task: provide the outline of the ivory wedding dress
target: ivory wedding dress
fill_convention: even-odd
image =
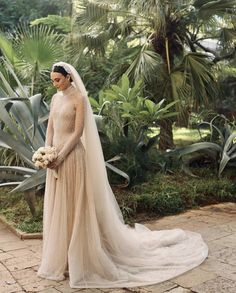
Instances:
[[[57,101],[53,103],[50,114],[50,119],[53,126],[53,132],[48,129],[47,137],[51,137],[50,144],[57,146],[64,145],[66,150],[65,159],[58,169],[58,179],[55,178],[52,170],[48,169],[47,173],[44,208],[43,252],[41,265],[38,272],[39,276],[49,279],[58,280],[63,280],[65,271],[69,270],[69,280],[71,288],[94,288],[131,287],[152,284],[167,280],[183,273],[201,264],[207,256],[209,250],[199,234],[179,229],[156,231],[151,231],[143,225],[137,224],[132,228],[124,224],[120,210],[108,182],[104,160],[96,126],[84,86],[75,69],[67,63],[61,62],[56,64],[63,66],[71,76],[75,85],[62,92],[56,93]],[[73,133],[75,124],[75,113],[72,107],[58,100],[64,101],[72,96],[82,96],[85,100],[85,109],[79,114],[84,116],[83,135],[71,143],[70,137]]]

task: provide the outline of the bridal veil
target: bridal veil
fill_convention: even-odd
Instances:
[[[86,204],[82,207],[83,219],[79,221],[80,215],[75,213],[72,235],[68,247],[68,267],[70,279],[70,287],[75,288],[92,288],[133,287],[157,283],[170,279],[187,271],[201,264],[207,256],[208,248],[199,234],[179,229],[154,231],[150,230],[143,225],[137,224],[132,228],[124,224],[123,218],[115,197],[109,184],[101,144],[94,117],[84,84],[74,67],[64,62],[59,62],[54,65],[63,67],[70,75],[76,88],[86,100],[84,127],[82,141],[85,151],[85,181],[83,191]],[[44,262],[45,267],[50,264],[47,258]],[[50,278],[54,277],[45,273],[43,277]],[[54,245],[49,243],[46,245]]]

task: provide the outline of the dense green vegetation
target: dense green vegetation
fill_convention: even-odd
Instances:
[[[16,27],[20,23],[28,25],[31,21],[37,18],[48,16],[46,15],[50,14],[57,14],[61,15],[70,13],[71,5],[71,0],[23,0],[20,1],[16,0],[12,0],[9,6],[9,1],[5,0],[1,0],[0,3],[1,8],[0,13],[0,17],[1,29],[8,31],[14,31]]]
[[[200,177],[191,177],[187,176],[182,172],[177,171],[172,174],[166,174],[158,173],[149,175],[146,181],[141,184],[137,184],[128,189],[123,189],[112,186],[117,199],[126,222],[130,224],[137,222],[168,215],[184,212],[185,210],[209,204],[213,204],[226,201],[236,202],[236,188],[235,181],[236,177],[233,171],[228,172],[223,178],[219,180],[211,169],[198,169],[194,172]],[[15,227],[26,232],[42,232],[42,216],[43,196],[37,196],[37,212],[36,217],[32,218],[30,211],[21,193],[8,194],[9,189],[0,189],[0,198],[1,214],[5,216],[7,220],[14,223]]]
[[[127,221],[131,221],[147,219],[154,217],[179,213],[191,208],[196,208],[200,206],[227,201],[236,202],[235,194],[236,190],[236,186],[234,182],[235,178],[234,174],[229,174],[220,180],[214,174],[211,169],[198,169],[196,172],[199,177],[188,177],[182,172],[176,172],[172,174],[151,174],[147,181],[147,182],[133,186],[129,192],[117,190],[117,197],[124,216]]]
[[[199,159],[193,162],[191,169],[194,174],[194,177],[186,174],[185,170],[181,170],[179,164],[172,165],[172,168],[161,172],[157,167],[155,172],[147,172],[145,180],[137,182],[128,188],[122,188],[113,183],[112,187],[117,199],[126,222],[132,225],[132,223],[162,216],[179,213],[191,208],[197,208],[204,205],[227,201],[236,202],[236,186],[235,181],[236,177],[234,168],[227,169],[223,176],[219,179],[214,169],[214,164],[208,162],[204,164]],[[4,215],[6,219],[13,223],[15,227],[26,232],[42,232],[43,197],[43,189],[36,197],[36,213],[33,218],[31,214],[23,193],[17,192],[9,193],[11,189],[7,188],[0,188],[0,205],[1,209],[0,214]],[[187,143],[189,136],[195,142],[200,139],[195,130],[181,128],[174,131],[174,137],[176,144],[180,138],[182,143]],[[186,131],[189,134],[186,140]],[[181,138],[181,131],[183,134]]]
[[[12,1],[10,6],[6,0],[0,0],[1,7],[0,16],[1,29],[0,37],[0,178],[3,188],[15,187],[16,193],[9,194],[1,188],[0,209],[9,220],[16,219],[18,227],[26,231],[41,231],[41,226],[43,193],[46,171],[36,169],[31,160],[33,152],[44,143],[50,100],[54,91],[48,74],[54,61],[62,60],[73,64],[78,70],[87,88],[98,126],[110,179],[123,213],[127,220],[138,219],[140,213],[148,216],[174,213],[203,204],[228,200],[235,201],[234,169],[236,165],[235,92],[235,53],[236,27],[235,18],[236,0],[182,0],[178,1],[160,0],[156,1],[142,0],[99,0],[68,0]]]

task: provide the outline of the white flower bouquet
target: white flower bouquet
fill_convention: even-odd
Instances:
[[[55,147],[47,146],[45,147],[41,147],[33,154],[32,159],[32,160],[34,164],[37,168],[42,168],[46,169],[50,163],[54,161],[57,157],[57,152]],[[58,178],[58,175],[56,171],[54,169],[54,174],[55,178]]]

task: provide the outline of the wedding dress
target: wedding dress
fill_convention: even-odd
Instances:
[[[179,229],[156,231],[151,231],[143,225],[137,223],[133,229],[125,225],[119,208],[108,181],[101,145],[89,101],[83,83],[73,66],[63,62],[57,63],[57,65],[63,66],[71,76],[74,82],[74,86],[56,94],[58,99],[64,100],[70,99],[71,95],[84,96],[85,108],[79,115],[84,115],[83,135],[71,143],[70,138],[74,130],[75,116],[74,109],[62,102],[53,103],[50,113],[50,120],[53,125],[53,132],[48,131],[47,136],[51,137],[51,144],[57,146],[65,145],[66,153],[65,159],[58,169],[58,179],[55,178],[52,170],[48,169],[46,183],[44,209],[43,249],[42,260],[38,275],[44,278],[56,280],[63,280],[65,271],[69,270],[69,280],[71,288],[93,288],[132,287],[158,283],[175,277],[201,264],[207,256],[208,248],[199,234]]]

